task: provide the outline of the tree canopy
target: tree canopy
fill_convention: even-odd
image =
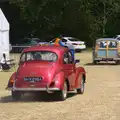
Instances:
[[[10,0],[10,3],[18,8],[20,12],[20,18],[17,24],[20,24],[17,26],[23,26],[19,28],[21,32],[18,34],[23,34],[21,35],[26,36],[30,34],[33,34],[33,36],[37,36],[44,39],[46,37],[50,35],[51,36],[58,36],[62,34],[66,36],[74,36],[82,40],[87,42],[88,45],[92,45],[92,41],[99,37],[112,37],[120,33],[120,27],[119,29],[120,19],[120,1],[118,0]]]

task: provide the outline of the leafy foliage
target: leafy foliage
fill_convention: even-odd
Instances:
[[[61,34],[65,35],[66,36],[74,36],[80,38],[80,39],[85,41],[90,45],[91,45],[93,40],[94,40],[98,37],[102,37],[119,34],[119,32],[120,28],[118,27],[119,23],[120,15],[119,16],[120,10],[120,1],[118,0],[10,0],[10,3],[16,5],[20,10],[21,15],[20,19],[21,18],[19,22],[22,24],[22,22],[25,23],[25,26],[29,26],[27,30],[27,34],[32,34],[41,38],[45,38],[43,37],[49,35],[57,36]]]

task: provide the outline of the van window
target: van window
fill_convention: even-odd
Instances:
[[[107,46],[107,45],[106,41],[101,41],[100,44],[100,48],[106,48]]]
[[[117,46],[117,42],[115,41],[108,41],[108,48],[116,48]],[[101,41],[97,44],[99,44],[100,48],[106,48],[107,46],[107,42],[105,41]]]
[[[117,46],[117,42],[113,41],[111,41],[110,43],[109,41],[108,47],[111,48],[116,48]]]

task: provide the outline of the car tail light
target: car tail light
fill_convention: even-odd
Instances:
[[[14,80],[12,79],[9,81],[12,85],[14,82]]]
[[[14,80],[12,79],[10,79],[8,85],[8,87],[13,87]]]
[[[15,72],[10,78],[8,84],[7,88],[8,87],[13,87],[14,82],[16,78],[16,77],[15,73],[16,74]]]

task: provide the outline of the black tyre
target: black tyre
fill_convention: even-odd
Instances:
[[[20,100],[21,96],[21,93],[18,91],[11,91],[12,93],[12,99],[15,100]]]
[[[120,61],[118,60],[114,62],[117,64],[115,65],[119,65],[120,63]]]
[[[61,91],[59,91],[58,96],[60,101],[63,101],[67,99],[68,91],[68,89],[67,82],[64,82],[64,89]]]
[[[77,94],[83,94],[84,93],[85,85],[84,78],[82,78],[81,83],[81,87],[77,89]]]
[[[95,64],[96,66],[97,62],[98,61],[93,60],[93,64]]]
[[[76,53],[81,53],[82,51],[80,48],[79,50],[75,50]]]
[[[77,52],[82,53],[82,50],[80,50]]]

